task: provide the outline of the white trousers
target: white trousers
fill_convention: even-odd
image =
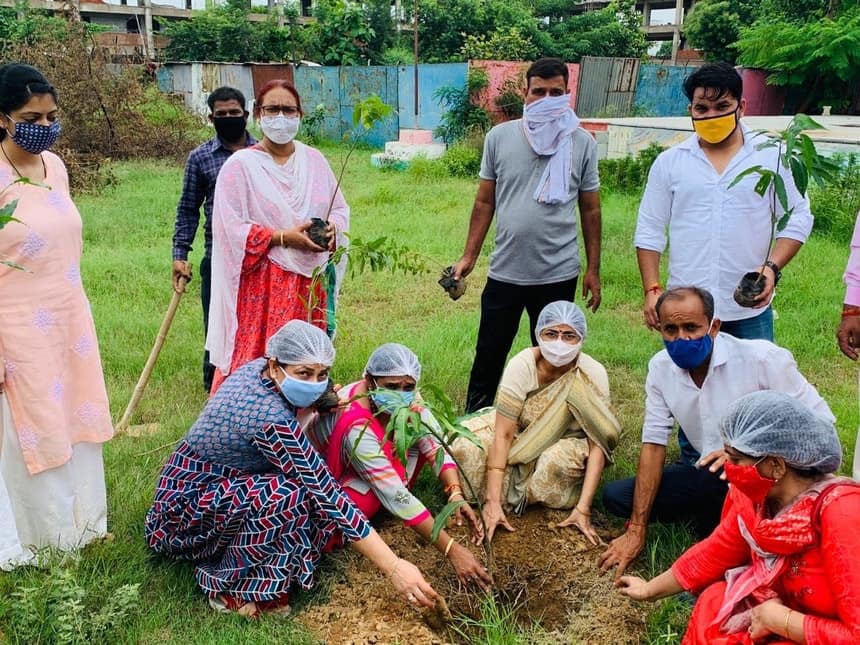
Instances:
[[[70,550],[81,548],[92,540],[105,535],[107,530],[107,512],[102,445],[93,443],[79,443],[74,446],[72,457],[66,464],[31,476],[26,467],[5,394],[0,394],[0,568],[6,569],[32,561],[38,550],[48,547]]]

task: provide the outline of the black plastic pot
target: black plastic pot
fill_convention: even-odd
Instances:
[[[307,232],[308,237],[317,245],[324,248],[328,248],[330,241],[330,236],[327,230],[328,224],[320,218],[311,218],[311,225]]]
[[[733,298],[738,305],[746,307],[752,307],[759,303],[755,300],[764,290],[766,284],[766,280],[760,272],[748,272],[743,277],[733,293]]]

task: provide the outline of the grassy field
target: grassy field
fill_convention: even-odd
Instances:
[[[217,616],[207,607],[195,585],[190,567],[150,557],[143,540],[142,523],[159,469],[174,444],[194,421],[205,399],[200,376],[202,333],[198,283],[191,282],[134,423],[159,423],[159,431],[151,436],[116,438],[105,447],[111,529],[116,539],[87,548],[73,571],[88,608],[104,607],[123,584],[141,584],[139,605],[110,636],[111,643],[311,643],[309,635],[291,621],[264,620],[249,624],[242,618]],[[443,388],[462,406],[473,353],[479,312],[479,296],[487,267],[488,243],[463,299],[452,303],[435,283],[440,270],[460,257],[476,181],[447,178],[427,163],[401,174],[370,169],[366,153],[354,155],[344,181],[344,192],[352,208],[352,235],[368,239],[385,234],[427,255],[433,270],[420,276],[368,274],[346,280],[341,300],[335,378],[344,383],[359,377],[369,352],[381,342],[403,342],[416,351],[424,364],[423,380]],[[154,163],[125,163],[117,166],[118,184],[98,194],[77,199],[85,224],[83,275],[97,325],[112,411],[119,418],[145,361],[170,298],[171,237],[182,168]],[[598,313],[590,315],[586,351],[608,367],[616,411],[624,428],[616,465],[605,473],[605,481],[631,475],[635,470],[644,400],[643,384],[648,359],[662,346],[658,335],[648,332],[640,321],[641,289],[632,245],[637,199],[604,194],[603,303]],[[835,340],[843,289],[841,277],[847,254],[847,242],[814,235],[783,276],[777,303],[776,341],[793,351],[801,369],[832,405],[849,463],[858,424],[855,367],[837,351]],[[0,629],[8,640],[25,642],[22,620],[50,622],[42,598],[51,578],[42,571],[23,570],[0,575]],[[650,533],[649,549],[639,562],[643,575],[657,573],[688,543],[684,531],[660,527]],[[670,603],[654,607],[650,642],[673,642],[685,615],[683,607]],[[523,323],[514,352],[528,344],[527,331]],[[321,592],[301,597],[297,604],[320,601]],[[342,150],[326,148],[337,169]],[[202,235],[192,257],[196,264],[202,254]]]

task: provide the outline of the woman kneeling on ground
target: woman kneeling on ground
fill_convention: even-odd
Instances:
[[[428,463],[433,467],[450,502],[463,498],[455,464],[447,452],[437,463],[437,452],[444,449],[431,435],[424,435],[406,451],[405,462],[399,458],[386,432],[392,413],[402,406],[411,406],[420,413],[423,422],[441,432],[441,428],[430,412],[415,402],[417,385],[421,374],[421,366],[416,355],[404,345],[389,343],[378,347],[369,358],[362,379],[342,388],[338,393],[347,406],[340,413],[332,430],[327,430],[324,424],[318,424],[311,438],[325,456],[331,471],[355,505],[371,519],[382,506],[429,542],[435,519],[411,490],[423,466]],[[448,558],[462,584],[474,584],[485,590],[492,581],[486,570],[469,550],[460,544],[443,529],[434,543],[435,547]],[[464,504],[458,508],[454,517],[460,526],[464,518],[471,524],[473,541],[480,542],[483,534],[479,522],[471,508]]]
[[[337,533],[389,576],[393,588],[414,605],[432,606],[437,596],[414,565],[396,557],[338,485],[296,421],[297,409],[310,408],[325,390],[336,351],[324,331],[296,319],[283,326],[266,344],[266,357],[254,360],[234,372],[211,398],[198,419],[164,466],[156,488],[155,501],[147,514],[145,532],[149,546],[158,553],[196,563],[196,579],[214,609],[255,616],[262,611],[284,613],[289,610],[288,595],[294,584],[309,590],[324,548]]]
[[[590,520],[592,503],[603,469],[617,443],[620,426],[609,408],[610,400],[608,377],[604,367],[581,350],[587,332],[585,315],[573,302],[557,301],[547,305],[540,313],[535,330],[539,346],[525,349],[511,359],[505,369],[498,391],[495,408],[480,411],[462,422],[482,440],[484,451],[463,437],[454,442],[452,451],[467,477],[481,490],[486,490],[483,513],[490,539],[498,526],[514,531],[506,518],[503,505],[519,515],[529,503],[559,509],[572,509],[570,516],[558,526],[576,526],[594,545],[601,541]]]
[[[667,571],[650,581],[624,575],[619,582],[621,593],[638,600],[655,600],[686,590],[701,594],[693,611],[683,643],[687,645],[717,645],[766,643],[826,643],[833,645],[860,643],[860,536],[856,525],[860,512],[860,484],[848,478],[832,476],[841,462],[841,446],[834,427],[786,394],[763,390],[737,399],[720,424],[727,455],[725,474],[730,484],[721,522],[710,536],[684,553]]]

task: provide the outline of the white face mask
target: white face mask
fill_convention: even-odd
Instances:
[[[301,117],[287,117],[282,114],[274,116],[263,116],[260,121],[260,126],[263,133],[269,140],[276,144],[285,144],[291,142],[295,137],[299,129],[301,121]]]
[[[581,341],[575,344],[566,343],[563,340],[547,341],[538,338],[538,343],[541,354],[545,360],[555,367],[561,367],[572,363],[579,355],[582,345]]]

